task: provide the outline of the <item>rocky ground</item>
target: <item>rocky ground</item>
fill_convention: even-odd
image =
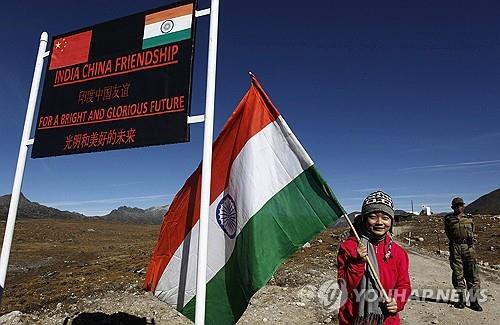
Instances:
[[[190,324],[189,320],[141,289],[150,253],[155,243],[159,226],[152,226],[88,221],[25,220],[17,224],[4,297],[2,302],[0,324]],[[335,308],[326,294],[336,278],[336,254],[339,242],[345,235],[345,229],[328,229],[291,257],[277,272],[271,281],[254,296],[239,324],[277,323],[282,324],[336,324]],[[403,324],[461,324],[468,321],[478,321],[485,324],[496,324],[500,314],[496,304],[500,291],[498,271],[490,267],[498,264],[499,240],[491,240],[499,230],[489,217],[482,217],[480,224],[490,224],[491,233],[486,229],[479,238],[478,253],[483,262],[490,264],[482,269],[482,284],[488,294],[483,313],[455,309],[445,298],[437,302],[431,296],[423,301],[424,289],[450,289],[450,272],[445,254],[437,255],[431,238],[443,225],[431,218],[426,217],[403,223],[397,228],[399,242],[406,243],[411,230],[410,246],[406,246],[410,253],[411,276],[416,295],[401,314]]]

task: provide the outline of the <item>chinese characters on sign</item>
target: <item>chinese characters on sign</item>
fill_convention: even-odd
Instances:
[[[81,90],[78,95],[78,104],[84,104],[92,102],[107,101],[117,98],[123,98],[128,97],[128,90],[130,86],[130,82],[122,85],[117,85],[107,86],[102,88],[85,90]]]
[[[135,129],[130,129],[126,131],[122,129],[118,131],[114,130],[95,132],[91,134],[83,133],[85,134],[71,134],[66,137],[65,145],[64,150],[69,150],[85,148],[103,147],[107,145],[128,144],[134,143],[135,139]]]

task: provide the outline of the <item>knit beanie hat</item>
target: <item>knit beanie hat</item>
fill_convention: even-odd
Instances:
[[[377,191],[368,195],[363,202],[361,215],[365,216],[364,215],[375,212],[382,212],[386,214],[392,218],[390,219],[394,219],[394,210],[392,198],[387,194],[382,191]]]

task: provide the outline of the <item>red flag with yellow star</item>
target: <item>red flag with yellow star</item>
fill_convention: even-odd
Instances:
[[[88,61],[92,32],[91,30],[60,38],[55,40],[54,39],[49,70],[57,69],[77,64],[83,63]]]

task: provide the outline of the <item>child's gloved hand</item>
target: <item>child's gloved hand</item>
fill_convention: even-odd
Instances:
[[[358,258],[365,260],[367,259],[368,252],[367,251],[367,247],[360,243],[357,248]]]

